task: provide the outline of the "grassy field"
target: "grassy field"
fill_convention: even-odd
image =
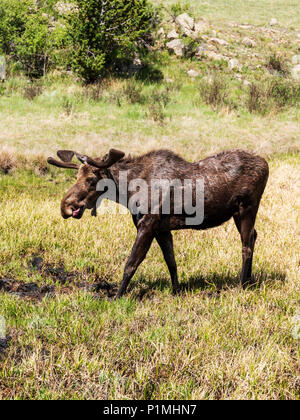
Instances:
[[[215,21],[224,37],[230,38],[230,52],[238,48],[238,42],[250,29],[228,29],[229,20],[265,25],[274,16],[290,30],[263,37],[256,29],[251,34],[258,42],[253,56],[238,56],[243,63],[240,80],[222,63],[175,59],[164,53],[154,61],[155,68],[165,76],[161,82],[110,80],[99,86],[86,87],[69,75],[48,75],[41,83],[40,89],[19,75],[12,75],[4,85],[0,85],[0,315],[6,320],[7,346],[0,345],[0,399],[300,399],[299,331],[300,305],[299,260],[299,218],[300,110],[298,97],[281,108],[273,97],[266,100],[271,109],[266,113],[248,111],[249,87],[242,82],[268,83],[263,69],[255,64],[268,63],[269,43],[279,44],[281,57],[291,58],[296,52],[291,26],[299,24],[298,1],[254,1],[233,2],[223,1],[189,2],[196,13]],[[170,148],[189,160],[198,160],[223,149],[240,148],[256,151],[269,161],[270,177],[259,211],[256,226],[258,233],[254,261],[254,275],[261,283],[256,289],[242,290],[238,280],[241,264],[241,243],[233,222],[205,232],[174,232],[175,251],[182,290],[178,296],[172,296],[168,272],[157,244],[153,244],[147,258],[131,281],[128,294],[118,302],[112,301],[105,290],[106,284],[120,283],[125,262],[135,238],[135,229],[129,215],[99,215],[96,220],[86,213],[81,221],[61,219],[59,207],[61,197],[76,179],[73,172],[47,167],[46,156],[55,155],[57,148],[69,148],[96,156],[106,153],[111,146],[137,155],[155,148]],[[223,75],[229,93],[217,109],[203,99],[203,81],[217,73]],[[186,74],[189,69],[198,70],[202,77],[192,79]]]
[[[206,18],[216,22],[222,23],[232,21],[243,23],[248,23],[258,25],[264,25],[268,24],[271,18],[276,18],[281,26],[300,27],[300,3],[296,0],[236,0],[187,0],[179,2],[187,7],[197,16]],[[168,9],[173,4],[179,3],[177,0],[164,0],[163,2],[156,0],[152,2],[163,6]]]

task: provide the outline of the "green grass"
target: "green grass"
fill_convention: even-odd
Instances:
[[[96,87],[86,87],[70,76],[50,74],[41,81],[43,91],[32,100],[26,99],[24,92],[30,81],[13,74],[2,87],[0,98],[0,278],[12,278],[21,285],[35,283],[40,287],[54,286],[54,293],[38,299],[0,292],[0,314],[6,321],[9,346],[0,356],[0,399],[300,399],[299,341],[293,332],[297,322],[293,318],[300,314],[299,263],[299,192],[300,110],[296,95],[282,108],[272,104],[268,113],[246,109],[248,88],[243,81],[254,82],[263,87],[279,78],[270,74],[265,65],[274,51],[290,69],[292,55],[297,53],[295,29],[299,24],[298,1],[210,1],[189,3],[196,16],[208,18],[220,37],[228,40],[229,46],[217,50],[228,57],[237,57],[244,67],[231,73],[225,63],[211,60],[179,60],[164,53],[154,52],[150,59],[165,78],[160,83],[110,79],[100,86],[98,98]],[[45,158],[61,147],[101,157],[112,146],[137,155],[156,148],[170,148],[192,162],[224,149],[239,148],[253,150],[267,158],[270,166],[270,176],[257,218],[258,237],[254,259],[254,275],[262,284],[254,290],[241,290],[238,279],[241,266],[241,243],[233,222],[205,232],[183,231],[174,233],[175,250],[182,293],[172,297],[169,275],[158,245],[154,244],[131,282],[127,295],[116,303],[88,287],[102,280],[118,284],[136,234],[130,215],[98,215],[96,220],[87,213],[81,221],[61,219],[59,205],[64,193],[75,181],[75,172],[49,168]],[[215,109],[200,96],[201,88],[216,73],[221,74],[228,86],[228,98]],[[70,275],[64,285],[49,270],[39,271],[29,267],[34,256],[42,257],[46,268],[59,269]],[[267,26],[271,17],[277,17],[279,25],[274,32],[260,28],[231,27],[229,21]],[[240,46],[244,36],[249,36],[258,43],[251,51]],[[200,77],[194,80],[186,75],[190,68],[199,71]],[[288,76],[284,81],[292,83]]]
[[[1,120],[0,147],[22,154],[28,157],[34,155],[52,156],[58,148],[71,148],[83,153],[92,154],[96,156],[106,153],[109,147],[116,147],[131,153],[139,153],[167,145],[187,158],[199,159],[219,150],[242,146],[266,154],[299,150],[299,122],[300,118],[299,107],[288,107],[279,113],[271,113],[265,117],[258,114],[251,115],[243,105],[234,110],[229,107],[221,109],[219,113],[214,112],[209,105],[204,104],[198,88],[200,81],[193,81],[184,73],[178,73],[175,79],[172,60],[165,70],[165,78],[174,76],[174,81],[169,87],[166,82],[155,85],[142,84],[143,94],[146,98],[146,103],[129,104],[123,94],[124,82],[116,80],[105,90],[102,98],[96,102],[85,97],[85,88],[79,84],[58,82],[50,87],[45,87],[43,94],[32,101],[23,98],[18,92],[11,95],[0,97],[0,112]],[[166,92],[171,99],[163,111],[164,117],[163,124],[154,121],[148,105],[157,102],[152,97],[153,91]],[[229,84],[233,99],[248,95],[248,87],[242,87],[228,74]],[[184,70],[186,64],[175,61],[174,65],[179,65]],[[121,106],[116,103],[115,97],[119,98]],[[193,63],[192,67],[197,68],[197,63]]]
[[[94,298],[93,294],[77,288],[74,284],[58,285],[55,297],[46,297],[39,301],[30,301],[0,292],[0,313],[6,320],[10,344],[2,358],[0,370],[0,394],[1,398],[36,399],[65,398],[69,399],[86,398],[225,399],[229,398],[290,399],[299,398],[299,342],[292,337],[293,318],[299,310],[299,294],[297,258],[299,240],[294,234],[297,225],[296,198],[299,159],[298,155],[286,155],[270,160],[271,176],[257,219],[258,240],[255,254],[254,273],[263,283],[255,290],[243,291],[238,284],[238,276],[241,265],[241,245],[233,222],[206,232],[175,232],[175,247],[180,279],[184,291],[177,297],[172,296],[166,267],[157,245],[153,245],[146,259],[132,281],[128,295],[117,302]],[[135,229],[129,216],[102,215],[95,219],[86,214],[82,221],[62,221],[59,212],[59,200],[72,181],[72,174],[54,174],[38,177],[31,172],[17,171],[14,175],[2,177],[0,183],[2,217],[0,221],[0,277],[12,277],[17,280],[40,285],[53,284],[52,280],[27,268],[32,256],[40,254],[46,263],[56,267],[63,265],[67,271],[77,271],[80,279],[93,283],[95,275],[110,282],[120,282],[124,264],[135,236]]]
[[[251,0],[209,0],[203,1],[195,0],[183,1],[179,2],[188,7],[197,17],[204,17],[215,22],[234,21],[240,23],[247,23],[259,25],[264,25],[268,24],[271,18],[276,18],[281,26],[299,27],[300,23],[300,6],[298,0],[259,0],[255,1]],[[156,3],[168,8],[173,4],[178,3],[178,0],[166,0],[162,2],[153,0],[154,5]]]

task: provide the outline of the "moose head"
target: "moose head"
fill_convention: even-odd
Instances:
[[[94,209],[92,214],[95,215],[96,202],[102,192],[97,191],[97,184],[102,177],[107,177],[107,169],[123,158],[125,154],[122,151],[111,149],[108,154],[101,158],[97,158],[93,159],[89,157],[70,150],[61,150],[57,152],[57,154],[60,160],[57,160],[50,157],[47,160],[48,163],[57,167],[78,170],[77,181],[65,195],[61,202],[61,213],[63,218],[66,219],[72,217],[76,219],[80,219],[86,209]],[[77,164],[72,162],[74,155],[82,164]]]

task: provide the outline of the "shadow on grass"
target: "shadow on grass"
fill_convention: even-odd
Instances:
[[[229,274],[222,273],[222,274],[215,273],[208,276],[198,275],[192,276],[186,281],[180,282],[180,293],[194,291],[206,292],[205,295],[213,297],[220,293],[224,289],[239,287],[240,285],[240,280],[238,276],[233,276]],[[154,281],[150,281],[144,277],[140,277],[137,283],[132,282],[130,285],[129,290],[134,298],[141,300],[145,298],[150,298],[158,292],[156,291],[163,291],[166,289],[172,290],[171,281],[169,278],[158,278]],[[268,283],[278,281],[284,282],[286,279],[286,273],[278,270],[267,271],[261,270],[262,271],[255,272],[252,279],[252,283],[245,287],[251,289],[259,288],[262,283]]]

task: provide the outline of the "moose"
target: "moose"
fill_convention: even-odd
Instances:
[[[174,193],[171,197],[170,213],[164,215],[160,206],[157,212],[146,211],[142,213],[134,212],[128,207],[137,230],[137,236],[124,270],[123,278],[115,298],[119,298],[125,293],[131,279],[144,259],[154,239],[158,242],[169,270],[172,284],[173,293],[178,293],[179,287],[173,244],[172,231],[182,229],[193,229],[202,230],[219,226],[233,217],[237,229],[240,235],[242,244],[242,268],[240,278],[241,284],[245,287],[253,283],[252,274],[252,262],[257,233],[254,227],[259,204],[269,176],[269,169],[266,160],[253,153],[238,149],[219,153],[198,162],[189,162],[169,150],[160,150],[152,151],[137,157],[127,156],[119,150],[112,149],[102,158],[94,158],[69,150],[61,150],[57,152],[59,160],[49,157],[47,163],[62,168],[70,168],[78,171],[76,183],[65,195],[61,203],[61,212],[63,219],[71,218],[80,219],[87,208],[92,210],[92,215],[96,215],[97,201],[104,192],[98,190],[97,185],[102,179],[108,179],[116,185],[116,202],[121,203],[121,193],[118,188],[120,174],[125,172],[127,176],[126,192],[128,196],[128,203],[134,192],[128,187],[131,180],[142,179],[149,185],[153,179],[165,179],[171,181],[178,179],[182,181],[187,178],[192,180],[192,200],[195,196],[195,182],[199,179],[203,179],[204,191],[203,199],[204,213],[203,219],[198,225],[188,224],[185,211],[175,213]],[[80,164],[72,163],[74,155],[79,160]]]

